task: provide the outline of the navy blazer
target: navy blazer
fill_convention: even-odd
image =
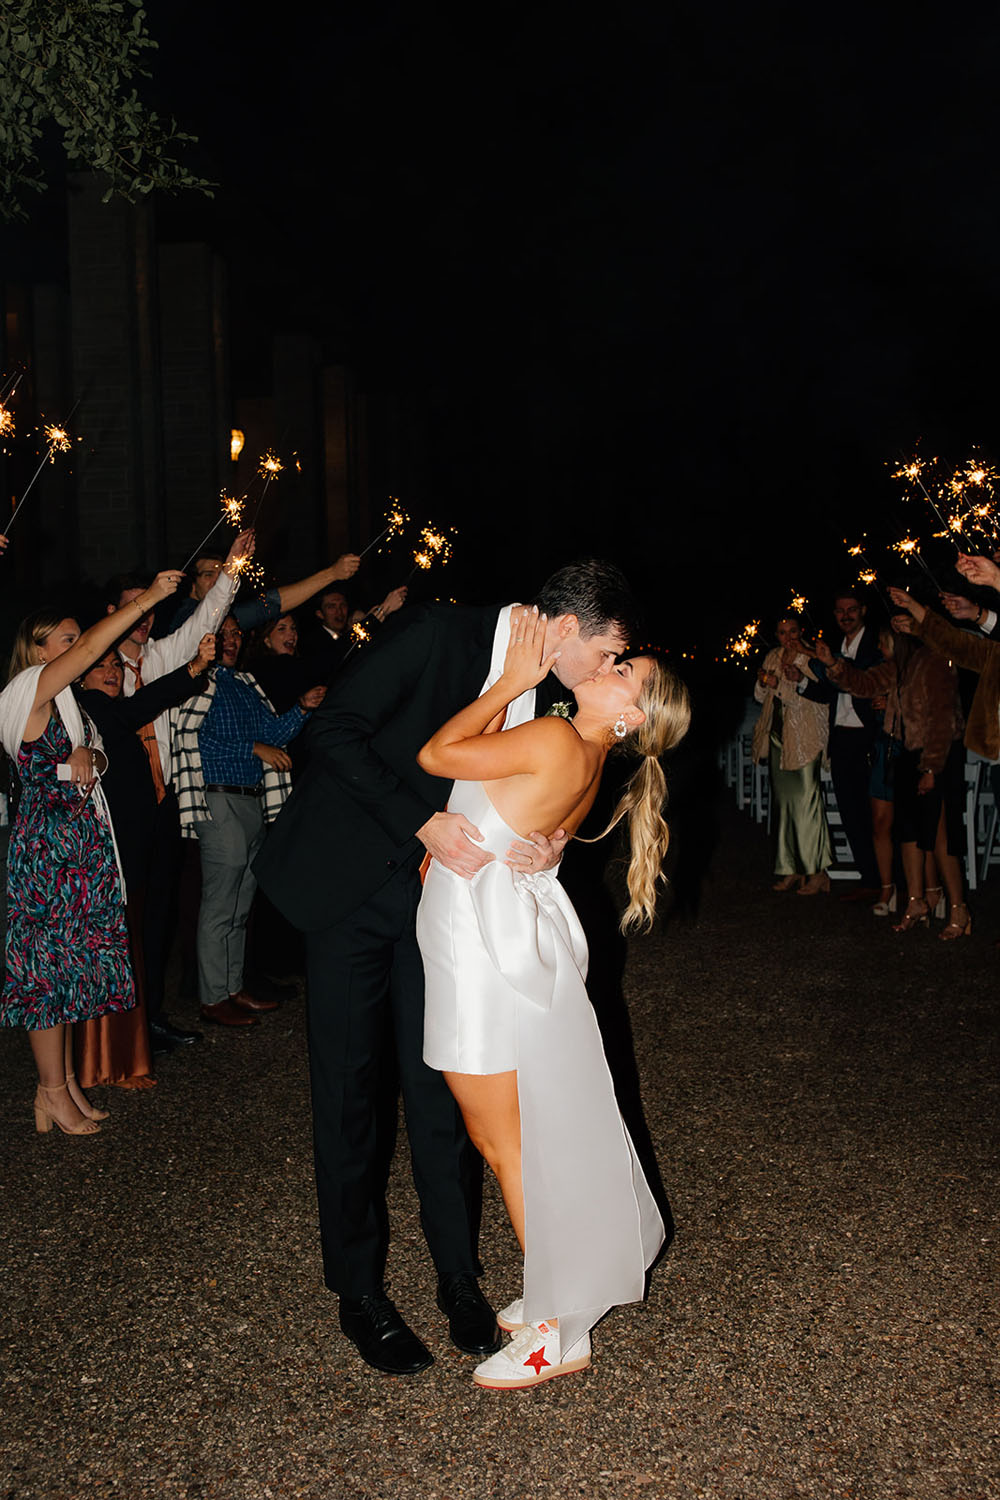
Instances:
[[[426,850],[414,834],[433,814],[445,809],[453,782],[431,776],[416,763],[417,752],[444,722],[478,695],[489,669],[499,606],[476,608],[436,604],[408,608],[339,673],[307,729],[308,764],[257,856],[253,869],[265,893],[295,926],[305,931],[322,930],[350,915],[400,869],[418,866]],[[536,689],[536,709],[541,712],[564,691],[551,677]]]
[[[842,690],[828,678],[824,664],[817,658],[810,658],[809,666],[819,679],[816,683],[808,681],[802,695],[814,701],[829,703],[829,727],[831,736],[835,725],[837,698]],[[854,662],[859,669],[867,669],[883,659],[878,639],[878,631],[867,625],[862,632]],[[864,729],[873,737],[878,727],[878,719],[870,698],[857,698],[852,695],[852,705]]]

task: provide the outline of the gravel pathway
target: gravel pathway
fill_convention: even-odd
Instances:
[[[1000,933],[1000,881],[975,896],[973,939],[946,946],[924,930],[899,937],[854,905],[771,894],[765,836],[725,805],[721,838],[698,912],[631,943],[625,982],[648,1126],[678,1226],[644,1306],[614,1310],[596,1332],[593,1369],[518,1395],[474,1389],[468,1359],[448,1344],[402,1152],[393,1179],[392,1294],[438,1356],[433,1369],[409,1381],[370,1372],[338,1332],[334,1300],[321,1285],[312,1183],[302,1001],[292,1002],[250,1034],[210,1031],[200,1047],[163,1061],[158,1088],[143,1094],[107,1091],[113,1119],[93,1141],[35,1135],[30,1117],[31,1065],[23,1035],[0,1032],[4,1076],[2,1200],[6,1241],[0,1378],[1,1500],[261,1500],[392,1500],[586,1496],[588,1500],[779,1500],[800,1496],[842,1500],[980,1500],[1000,1496],[996,1286],[998,1086],[994,934]],[[487,1291],[501,1304],[519,1289],[517,1251],[493,1190],[488,1189],[482,1240]]]

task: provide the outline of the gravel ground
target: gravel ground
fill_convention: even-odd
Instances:
[[[302,1000],[291,1002],[249,1035],[209,1030],[202,1045],[162,1061],[158,1088],[145,1093],[105,1092],[114,1119],[91,1141],[34,1134],[31,1119],[32,1068],[23,1035],[2,1032],[5,1267],[2,1324],[0,1497],[4,1500],[166,1500],[510,1496],[606,1500],[777,1500],[800,1496],[861,1500],[982,1500],[1000,1495],[1000,1417],[997,1398],[997,1068],[994,935],[1000,932],[1000,881],[973,897],[974,937],[948,946],[923,930],[898,937],[857,906],[771,894],[766,838],[728,806],[697,916],[676,917],[630,945],[625,985],[649,1130],[677,1222],[676,1239],[654,1274],[647,1304],[613,1311],[596,1332],[593,1369],[522,1394],[480,1391],[470,1383],[470,1360],[448,1345],[402,1149],[393,1175],[391,1290],[438,1359],[421,1377],[397,1381],[367,1369],[338,1332],[335,1302],[321,1284],[312,1182]],[[493,1189],[488,1189],[482,1240],[486,1290],[500,1305],[519,1290],[517,1250]]]

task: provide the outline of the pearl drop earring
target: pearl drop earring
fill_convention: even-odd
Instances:
[[[628,728],[623,713],[621,713],[614,725],[614,733],[617,739],[621,739],[626,736]]]

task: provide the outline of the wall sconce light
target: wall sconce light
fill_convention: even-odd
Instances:
[[[244,446],[245,438],[244,432],[234,427],[231,431],[231,445],[230,449],[232,462],[236,462],[239,458]]]

